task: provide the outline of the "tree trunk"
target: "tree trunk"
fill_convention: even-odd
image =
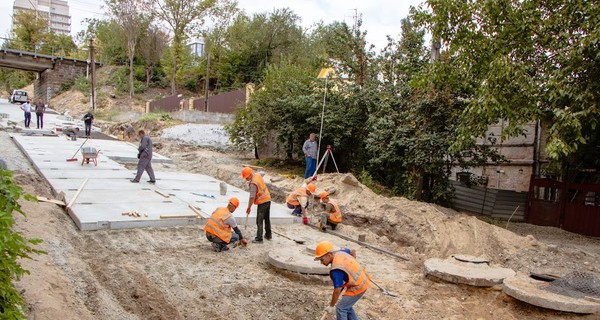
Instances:
[[[129,94],[130,98],[133,98],[134,92],[134,81],[133,76],[134,72],[133,67],[133,61],[135,54],[135,47],[136,41],[128,41],[129,69]]]
[[[149,87],[149,84],[151,80],[152,79],[154,66],[152,65],[151,65],[147,67],[146,72],[146,87]]]
[[[179,49],[179,43],[176,42],[178,41],[174,41],[173,62],[172,70],[171,75],[171,83],[172,95],[176,95],[176,77],[178,61]]]

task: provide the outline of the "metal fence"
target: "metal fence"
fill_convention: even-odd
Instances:
[[[0,37],[0,49],[5,50],[15,50],[48,56],[53,58],[68,59],[74,59],[84,61],[90,61],[90,53],[88,47],[78,48],[66,48],[62,46],[53,46],[43,43],[27,43],[17,39]],[[103,63],[104,59],[101,48],[99,47],[95,47],[95,63]]]
[[[494,218],[516,221],[524,221],[527,202],[527,192],[517,192],[510,190],[494,189],[479,187],[468,187],[460,182],[452,181],[452,184],[455,189],[453,203],[456,209],[480,214]]]

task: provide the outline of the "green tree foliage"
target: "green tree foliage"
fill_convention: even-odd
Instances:
[[[535,119],[540,119],[551,123],[547,152],[552,159],[563,159],[579,151],[587,150],[586,145],[598,146],[598,128],[600,92],[600,54],[600,3],[580,0],[567,2],[561,1],[473,1],[444,0],[440,1],[428,1],[415,12],[415,17],[443,42],[452,60],[451,67],[445,70],[451,73],[453,82],[461,81],[463,85],[473,87],[469,105],[463,114],[455,149],[467,148],[473,145],[473,137],[484,135],[488,125],[503,120],[507,125],[503,132],[507,138],[520,135],[524,124]]]
[[[17,12],[13,18],[14,27],[13,32],[15,45],[20,49],[32,52],[38,50],[40,46],[46,42],[48,33],[48,23],[47,19],[40,15],[37,15],[34,11],[25,10]]]
[[[17,201],[22,197],[26,200],[36,200],[32,195],[23,195],[21,188],[14,183],[11,173],[9,171],[0,169],[0,254],[2,258],[0,261],[0,318],[5,319],[25,319],[24,311],[26,308],[25,302],[13,282],[29,272],[21,267],[19,259],[30,259],[32,254],[44,253],[44,252],[33,248],[34,245],[41,243],[40,239],[27,239],[19,232],[14,230],[14,220],[13,213],[19,213],[25,215]]]

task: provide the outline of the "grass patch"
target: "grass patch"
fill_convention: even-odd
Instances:
[[[156,113],[147,113],[142,116],[138,119],[138,122],[146,122],[165,121],[169,121],[173,120],[173,117],[169,114],[165,112],[160,112]]]

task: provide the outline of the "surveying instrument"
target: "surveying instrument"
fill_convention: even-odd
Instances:
[[[317,174],[318,171],[322,164],[323,166],[323,173],[325,173],[325,169],[326,169],[329,157],[331,157],[332,160],[336,170],[339,174],[339,170],[332,151],[331,145],[327,145],[326,151],[324,153],[316,168],[312,177],[314,178]]]

